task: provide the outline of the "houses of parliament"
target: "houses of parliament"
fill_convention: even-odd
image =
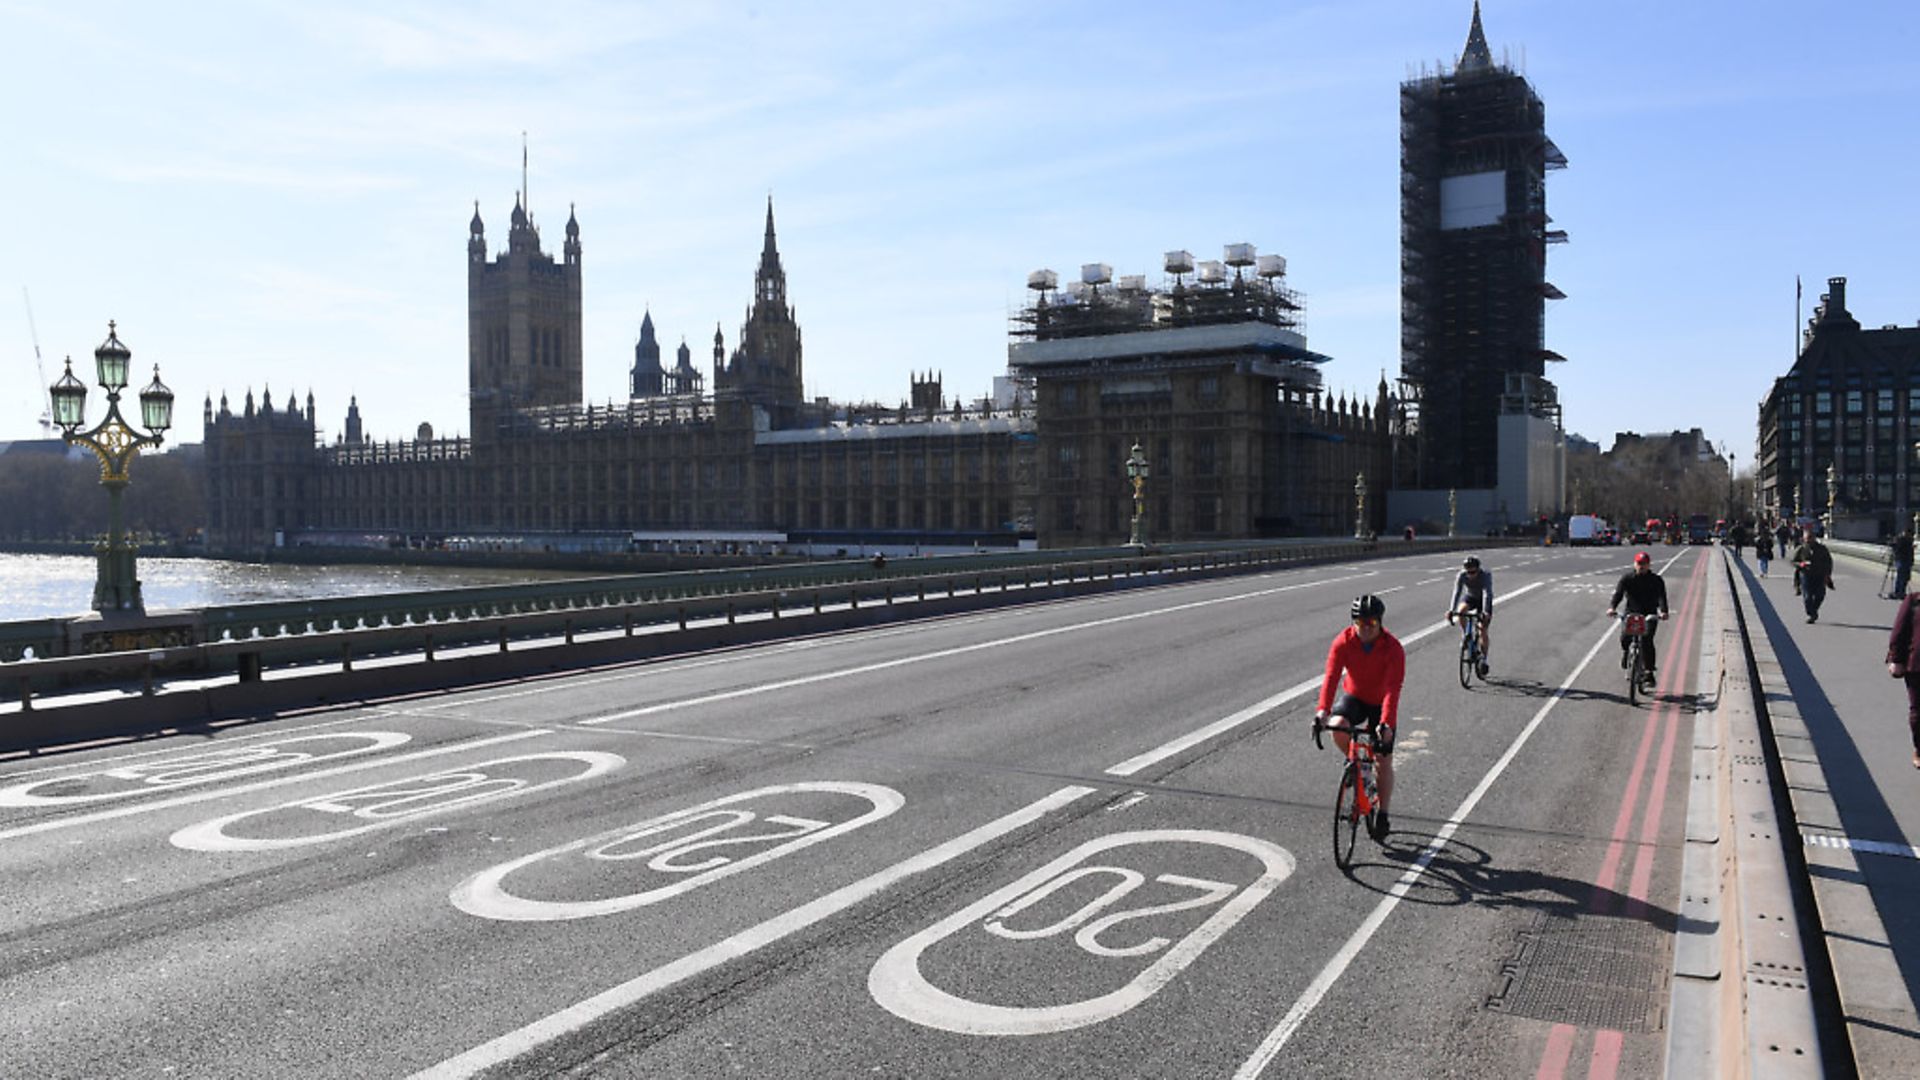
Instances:
[[[209,550],[246,556],[284,545],[366,544],[371,537],[489,538],[562,550],[585,539],[691,538],[849,547],[1075,546],[1126,543],[1135,506],[1126,463],[1136,442],[1149,465],[1142,519],[1151,542],[1353,532],[1356,477],[1365,474],[1370,507],[1381,508],[1395,437],[1384,378],[1373,401],[1327,395],[1298,324],[1300,302],[1285,280],[1285,259],[1234,243],[1221,261],[1168,252],[1163,285],[1092,263],[1063,290],[1049,270],[1029,277],[1030,300],[1014,318],[1002,394],[948,401],[938,376],[914,374],[898,408],[805,397],[802,341],[776,239],[771,198],[747,316],[729,344],[717,325],[708,368],[696,366],[685,343],[665,367],[649,313],[642,320],[624,404],[583,404],[582,228],[570,209],[558,258],[547,252],[528,208],[517,197],[503,251],[491,251],[477,204],[467,241],[469,437],[437,439],[424,424],[413,440],[369,439],[355,399],[333,444],[320,443],[314,400],[205,402]]]

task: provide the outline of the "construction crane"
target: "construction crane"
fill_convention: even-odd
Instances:
[[[22,290],[35,356],[41,409],[38,421],[43,438],[52,438],[54,430],[51,412],[50,385],[45,377],[44,366],[32,311],[29,291],[24,285]]]

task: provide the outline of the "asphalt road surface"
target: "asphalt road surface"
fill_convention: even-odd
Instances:
[[[1676,618],[1662,628],[1659,694],[1631,709],[1605,602],[1628,557],[1621,548],[1489,551],[1497,589],[1492,678],[1461,688],[1456,633],[1442,622],[1457,559],[1434,554],[1158,587],[274,719],[221,731],[0,762],[0,1076],[522,1076],[747,1077],[1642,1076],[1660,1070],[1707,549],[1657,548]],[[1335,866],[1330,831],[1339,757],[1313,748],[1309,723],[1327,646],[1359,592],[1381,593],[1409,655],[1391,839],[1361,844],[1350,873]]]

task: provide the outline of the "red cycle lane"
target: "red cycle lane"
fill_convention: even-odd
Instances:
[[[1596,873],[1587,909],[1595,915],[1612,915],[1618,901],[1619,914],[1629,918],[1644,918],[1677,738],[1686,712],[1684,691],[1694,676],[1707,575],[1701,571],[1704,553],[1694,553],[1672,634],[1664,651],[1668,659],[1657,685],[1616,815],[1608,846]],[[1580,1029],[1562,1022],[1551,1029],[1535,1080],[1564,1080]],[[1617,1029],[1595,1030],[1586,1073],[1588,1080],[1611,1080],[1617,1073],[1625,1036]],[[1635,813],[1642,812],[1634,861],[1624,902],[1614,887],[1623,862]],[[1653,776],[1641,794],[1650,762]],[[1657,735],[1659,751],[1653,755]]]

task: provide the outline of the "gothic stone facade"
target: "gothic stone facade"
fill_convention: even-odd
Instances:
[[[716,328],[710,373],[694,370],[684,345],[672,371],[662,368],[649,315],[636,348],[630,401],[609,406],[580,405],[580,225],[570,215],[561,261],[545,255],[526,207],[516,205],[507,251],[489,261],[478,210],[469,230],[471,438],[369,441],[354,401],[342,439],[319,446],[314,407],[296,408],[206,406],[210,549],[255,554],[278,544],[382,535],[483,536],[669,531],[726,535],[777,532],[818,541],[1010,544],[1035,535],[1044,547],[1125,541],[1132,507],[1122,462],[1136,438],[1152,457],[1147,534],[1153,541],[1353,531],[1354,477],[1365,472],[1376,497],[1387,472],[1387,412],[1380,404],[1322,403],[1314,357],[1271,307],[1248,309],[1245,283],[1168,294],[1164,318],[1109,337],[1061,312],[1041,330],[1017,329],[1013,369],[1037,386],[1037,411],[945,402],[937,377],[915,375],[911,402],[897,409],[809,402],[802,395],[801,334],[786,292],[770,207],[752,301],[732,352]]]

